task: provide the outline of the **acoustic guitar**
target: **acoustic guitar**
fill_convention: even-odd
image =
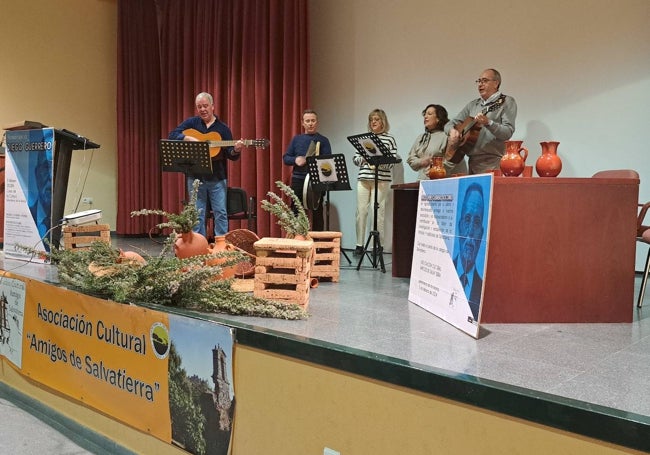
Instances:
[[[445,153],[445,159],[455,164],[459,163],[472,148],[475,145],[482,126],[478,126],[474,117],[468,117],[461,123],[453,127],[460,132],[460,140],[456,148],[449,146]],[[503,95],[482,109],[481,113],[485,115],[497,109],[502,106],[505,100],[505,96]]]
[[[187,129],[183,131],[184,135],[192,137],[198,140],[208,142],[209,144],[211,158],[217,157],[220,153],[222,147],[232,147],[240,140],[222,140],[221,135],[216,132],[202,133],[194,129]],[[269,144],[269,139],[256,139],[252,140],[248,139],[241,139],[245,146],[253,146],[257,148],[267,148]]]

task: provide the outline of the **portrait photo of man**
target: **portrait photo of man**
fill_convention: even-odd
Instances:
[[[484,235],[486,231],[485,220],[485,202],[484,191],[481,185],[475,182],[468,185],[464,192],[459,191],[459,207],[457,221],[457,243],[458,247],[453,260],[462,286],[469,302],[474,321],[478,321],[483,282],[483,264],[478,260],[484,257],[484,251],[479,258]]]

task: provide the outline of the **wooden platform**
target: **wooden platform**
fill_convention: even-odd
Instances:
[[[314,231],[309,233],[310,236],[314,242],[315,256],[311,276],[320,280],[318,281],[327,280],[334,282],[338,282],[340,277],[340,266],[341,244],[342,233],[334,231]]]
[[[275,301],[298,304],[306,308],[309,302],[309,295],[312,261],[312,253],[314,249],[314,242],[310,240],[298,240],[278,238],[263,238],[253,244],[257,257],[256,261],[254,288],[253,292],[254,296]]]
[[[64,248],[67,249],[75,249],[88,248],[92,242],[98,241],[102,241],[110,244],[110,224],[88,224],[90,225],[70,226],[65,226],[62,230],[63,234]]]

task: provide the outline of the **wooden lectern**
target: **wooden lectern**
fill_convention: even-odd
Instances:
[[[61,228],[59,220],[63,219],[64,213],[72,154],[72,150],[82,150],[99,148],[101,146],[93,142],[84,137],[65,129],[61,130],[55,129],[55,141],[54,166],[52,214],[52,226],[56,226],[52,232],[52,244],[55,249],[59,247],[61,235]]]

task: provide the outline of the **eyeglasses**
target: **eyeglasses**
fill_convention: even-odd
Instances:
[[[491,81],[496,81],[493,79],[484,78],[480,78],[475,81],[476,84],[485,84]]]

